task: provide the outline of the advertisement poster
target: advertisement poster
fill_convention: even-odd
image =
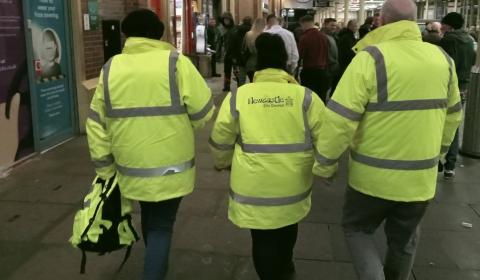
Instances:
[[[0,132],[0,173],[11,165],[16,161],[34,152],[34,146],[30,96],[28,81],[28,71],[25,44],[24,22],[21,1],[7,0],[2,0],[0,3]]]
[[[69,73],[69,57],[66,36],[65,12],[64,1],[60,0],[33,0],[28,3],[30,15],[29,28],[31,32],[35,75],[34,91],[36,103],[35,106],[36,118],[38,129],[38,137],[41,142],[64,133],[72,130],[72,115],[71,108],[72,96],[70,88]]]
[[[89,0],[88,3],[88,10],[90,26],[90,30],[97,30],[100,24],[99,21],[99,7],[98,0]]]

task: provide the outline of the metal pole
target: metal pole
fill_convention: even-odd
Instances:
[[[344,27],[346,27],[348,22],[349,14],[349,5],[350,1],[348,0],[344,0]]]
[[[335,7],[334,14],[334,18],[338,20],[338,8],[339,4],[336,0],[334,5]]]
[[[458,0],[454,0],[454,12],[458,12],[457,11]]]
[[[360,0],[360,7],[359,12],[358,23],[361,24],[365,21],[365,0]]]
[[[475,5],[474,0],[470,0],[470,19],[469,23],[470,21],[469,27],[474,25],[475,23]]]

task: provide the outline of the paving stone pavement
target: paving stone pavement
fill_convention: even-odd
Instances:
[[[84,276],[79,275],[80,253],[69,245],[68,240],[70,236],[74,213],[80,207],[83,196],[87,193],[94,174],[89,158],[85,136],[80,136],[15,168],[8,177],[0,180],[0,279],[24,280],[89,279],[141,279],[144,247],[142,241],[136,244],[130,258],[121,272],[115,272],[123,257],[124,251],[115,252],[107,256],[88,255],[87,272]],[[228,172],[217,172],[213,170],[207,142],[212,123],[197,134],[197,180],[195,192],[184,199],[178,214],[173,243],[168,280],[193,280],[244,280],[257,279],[250,256],[250,236],[248,231],[237,228],[227,220]],[[437,194],[424,220],[421,240],[411,280],[467,280],[480,279],[480,161],[461,157],[455,180],[445,181],[439,177]],[[299,280],[314,280],[319,279],[345,280],[356,279],[340,226],[341,211],[346,183],[346,163],[343,159],[342,167],[334,184],[328,187],[315,182],[313,197],[313,205],[310,215],[300,224],[299,237],[295,250],[296,266]],[[215,103],[219,105],[224,95],[220,91],[221,79],[209,79],[209,83],[215,93]],[[378,246],[384,250],[384,238],[379,229]],[[139,213],[137,207],[134,213],[135,225],[139,229]],[[461,227],[462,222],[473,223],[473,228]]]

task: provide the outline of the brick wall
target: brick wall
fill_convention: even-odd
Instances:
[[[85,71],[86,79],[90,79],[98,77],[99,74],[104,62],[103,47],[103,42],[101,22],[97,30],[83,31],[85,59]],[[99,0],[99,10],[100,20],[109,20],[113,19],[120,20],[129,12],[139,8],[147,7],[148,5],[147,0]],[[82,14],[88,13],[87,4],[89,0],[81,0],[82,8]]]

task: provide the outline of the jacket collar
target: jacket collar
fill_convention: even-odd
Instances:
[[[353,51],[358,52],[369,46],[378,44],[384,42],[389,41],[412,40],[421,41],[422,39],[419,27],[416,23],[412,21],[408,21],[404,20],[382,26],[370,32],[361,40],[353,47]]]
[[[289,74],[285,71],[279,69],[270,68],[259,71],[257,71],[254,76],[254,83],[261,82],[270,82],[285,83],[298,84],[294,77]]]
[[[126,40],[122,53],[127,54],[131,54],[148,52],[158,50],[174,50],[175,48],[171,44],[162,41],[138,37],[131,37]]]

